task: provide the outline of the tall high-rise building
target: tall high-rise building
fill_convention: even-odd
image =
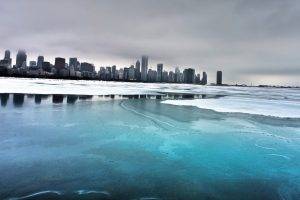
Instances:
[[[5,52],[4,60],[3,58],[2,63],[4,63],[7,68],[10,68],[11,66],[11,64],[12,60],[10,56],[10,52],[11,51],[7,50]]]
[[[55,58],[55,68],[57,71],[61,70],[65,68],[65,58],[62,58],[59,57]]]
[[[130,80],[134,80],[135,78],[135,69],[134,65],[130,65],[132,66],[129,68],[128,75],[128,79]]]
[[[195,77],[195,70],[191,68],[187,68],[189,69],[185,69],[183,73],[184,73],[184,83],[194,83]]]
[[[222,85],[222,71],[217,71],[216,78],[216,84],[218,85]]]
[[[155,70],[149,69],[148,72],[147,77],[148,75],[147,80],[149,82],[156,82],[157,78],[157,72]]]
[[[77,59],[76,57],[72,57],[74,58],[69,58],[69,69],[70,67],[74,68],[75,71],[80,71],[80,63]]]
[[[175,81],[175,73],[172,71],[170,71],[168,76],[169,76],[168,80],[169,78],[169,83],[174,83]]]
[[[122,68],[118,70],[118,79],[120,80],[124,80],[124,68],[123,70]]]
[[[128,67],[124,67],[123,78],[125,81],[129,80],[129,68]]]
[[[137,60],[135,66],[135,78],[138,82],[139,81],[141,80],[141,73],[140,66],[140,62],[141,61]]]
[[[108,80],[111,80],[112,78],[112,68],[108,66],[107,68],[106,66],[106,78],[104,79]]]
[[[169,80],[168,72],[167,71],[163,71],[162,80],[162,82],[168,82]]]
[[[94,78],[95,76],[95,66],[93,64],[85,62],[82,62],[80,66],[81,76],[85,78]]]
[[[101,80],[105,80],[106,78],[106,71],[105,67],[100,67],[98,74],[99,74],[99,79]]]
[[[116,80],[117,78],[117,74],[116,65],[113,65],[111,68],[112,76],[112,80]]]
[[[25,65],[26,67],[27,56],[25,51],[23,50],[19,50],[16,57],[16,68],[20,68]]]
[[[42,65],[44,67],[42,67],[44,71],[49,72],[51,72],[51,66],[50,62],[46,62],[44,61]]]
[[[77,63],[77,58],[73,59],[75,58],[71,59],[73,58],[69,58],[69,63],[67,68],[69,72],[69,76],[74,77],[76,76],[76,72],[75,70]],[[66,64],[67,66],[67,63]]]
[[[42,69],[44,60],[44,57],[42,56],[38,56],[37,61],[37,67],[40,69]]]
[[[141,81],[146,82],[147,80],[148,64],[148,57],[146,56],[142,56],[141,72]]]
[[[94,73],[95,71],[95,66],[93,64],[85,62],[84,62],[82,63],[81,64],[81,72],[87,72]]]
[[[69,67],[74,67],[74,70],[77,66],[77,58],[75,57],[71,58],[69,58]]]
[[[201,75],[199,74],[197,74],[195,78],[195,82],[196,84],[200,84],[201,82]]]
[[[176,83],[180,83],[180,72],[179,67],[176,67],[175,70],[175,78],[174,78]]]
[[[201,83],[202,85],[206,85],[207,83],[207,73],[205,72],[203,72]]]
[[[163,64],[159,63],[161,64],[157,64],[157,82],[162,82],[163,70]]]
[[[4,59],[7,60],[11,59],[10,56],[10,52],[11,51],[7,50],[6,49]]]

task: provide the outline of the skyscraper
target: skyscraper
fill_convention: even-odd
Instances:
[[[216,78],[216,84],[218,85],[222,85],[222,71],[217,71]]]
[[[207,73],[205,72],[203,72],[201,83],[202,85],[206,85],[207,83]]]
[[[162,82],[169,82],[169,78],[168,73],[167,71],[164,71],[162,77]]]
[[[122,68],[118,70],[118,77],[119,75],[118,79],[120,80],[124,80],[124,68],[123,70]]]
[[[9,69],[11,66],[10,52],[9,51],[5,51],[5,55],[3,60],[0,60],[0,74],[7,74],[8,67]]]
[[[111,80],[112,78],[112,68],[108,66],[106,68],[106,78],[104,79],[108,80]]]
[[[37,67],[40,69],[42,69],[44,60],[44,57],[42,56],[38,56],[37,61]]]
[[[10,51],[8,50],[5,51],[5,55],[4,59],[6,60],[11,59],[10,56]]]
[[[111,69],[112,71],[112,80],[116,80],[117,78],[116,65],[113,65]]]
[[[179,67],[176,67],[175,70],[175,81],[176,83],[180,83],[180,72]]]
[[[137,60],[135,66],[135,78],[138,82],[139,81],[141,80],[141,73],[140,66],[140,62],[141,61]]]
[[[148,57],[146,56],[142,56],[142,60],[141,73],[141,80],[144,82],[148,81],[147,80],[148,64]]]
[[[130,65],[132,66],[129,68],[128,75],[128,79],[130,80],[134,80],[135,78],[135,69],[134,65]]]
[[[81,64],[81,72],[87,72],[94,73],[95,71],[95,66],[93,64],[85,62],[84,62],[82,63]]]
[[[77,66],[77,58],[75,57],[71,58],[69,58],[69,67],[74,67],[74,70]]]
[[[26,52],[23,50],[19,50],[16,57],[16,68],[20,68],[25,65],[24,64],[24,62],[26,66],[27,57]]]
[[[8,50],[5,51],[5,55],[3,61],[4,62],[5,62],[7,67],[10,68],[11,66],[12,59],[11,59],[10,55],[10,51]]]
[[[170,80],[167,82],[171,83],[174,83],[175,81],[175,73],[172,71],[170,71],[168,76],[170,77],[168,79]]]
[[[70,67],[74,68],[75,71],[80,71],[80,63],[77,59],[76,57],[72,57],[74,58],[69,58],[69,69]]]
[[[194,83],[195,75],[195,70],[191,68],[187,68],[189,69],[185,69],[183,73],[184,73],[184,83]]]
[[[51,66],[50,62],[43,62],[42,66],[44,67],[42,67],[44,71],[49,72],[51,72]]]
[[[123,79],[126,81],[129,80],[129,68],[128,67],[124,67]]]
[[[157,64],[157,82],[162,82],[163,70],[163,64]]]
[[[201,82],[201,75],[199,74],[197,74],[195,78],[195,82],[196,84],[200,84]]]
[[[99,79],[101,80],[105,80],[106,78],[106,71],[105,67],[100,67],[98,74],[99,74]]]
[[[55,58],[55,68],[57,71],[61,70],[65,68],[65,58],[62,58],[59,57]]]

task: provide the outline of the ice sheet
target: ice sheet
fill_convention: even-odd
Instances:
[[[233,112],[253,114],[263,115],[277,117],[283,117],[300,118],[300,90],[295,88],[270,88],[248,87],[227,87],[192,85],[185,84],[141,83],[115,82],[94,81],[76,80],[63,80],[41,79],[32,79],[0,78],[0,93],[20,93],[43,94],[65,94],[88,95],[113,95],[111,94],[122,95],[155,94],[162,93],[194,94],[207,95],[225,95],[225,97],[204,99],[186,100],[169,100],[162,102],[164,103],[182,106],[195,106],[206,109],[211,109],[220,112]]]
[[[291,99],[300,100],[300,90],[298,89],[263,88],[251,87],[232,87],[208,86],[185,84],[176,84],[154,83],[139,83],[117,82],[94,81],[76,80],[39,79],[19,78],[6,78],[0,77],[0,93],[20,93],[43,94],[66,94],[89,95],[100,95],[119,94],[123,95],[146,94],[152,94],[161,92],[168,93],[181,93],[200,94],[223,95],[245,96],[249,96],[257,98],[282,99]]]
[[[166,100],[161,103],[183,106],[195,106],[199,108],[206,109],[210,109],[219,112],[240,113],[244,113],[261,115],[277,117],[296,118],[300,118],[300,101],[280,100],[265,99],[253,98],[246,98],[230,96],[214,99],[205,99],[183,100]]]

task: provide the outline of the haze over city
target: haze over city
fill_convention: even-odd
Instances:
[[[2,55],[7,48],[12,51],[13,60],[18,49],[25,49],[28,53],[28,60],[36,60],[38,55],[44,55],[46,60],[53,62],[55,57],[78,57],[79,60],[93,63],[96,67],[117,65],[117,67],[128,67],[132,64],[143,54],[150,55],[149,68],[156,68],[156,63],[164,63],[164,67],[170,70],[176,67],[185,68],[191,67],[199,71],[205,71],[213,75],[217,70],[221,70],[225,73],[224,82],[229,83],[292,85],[300,85],[299,80],[299,37],[300,3],[296,1],[280,1],[276,0],[268,1],[244,1],[240,0],[232,1],[186,1],[180,0],[170,1],[146,0],[136,1],[132,0],[126,1],[95,1],[89,0],[85,1],[57,0],[51,1],[39,0],[18,1],[14,0],[8,1],[1,0],[0,19],[2,26],[0,34],[1,42],[0,51]]]

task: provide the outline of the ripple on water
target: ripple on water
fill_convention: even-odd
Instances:
[[[92,197],[94,198],[91,199],[101,199],[105,198],[106,199],[111,196],[109,192],[105,191],[91,190],[86,190],[82,189],[84,190],[78,190],[71,193],[64,192],[52,190],[48,190],[37,192],[31,194],[18,197],[14,197],[6,199],[8,200],[18,200],[45,199],[71,199],[69,198],[74,199],[78,198],[76,196],[80,196],[80,199],[85,199],[85,196],[88,200],[89,199]]]
[[[280,154],[268,154],[266,155],[273,156],[283,158],[287,160],[291,160],[292,159],[288,156]]]
[[[77,190],[75,193],[79,194],[78,195],[93,194],[102,194],[107,196],[111,196],[109,192],[105,191],[90,190]]]
[[[42,198],[42,196],[52,195],[59,196],[63,194],[63,193],[59,191],[49,190],[45,190],[47,191],[42,191],[33,193],[28,195],[17,197],[8,198],[8,200],[17,200],[30,199],[35,197],[39,197]]]

